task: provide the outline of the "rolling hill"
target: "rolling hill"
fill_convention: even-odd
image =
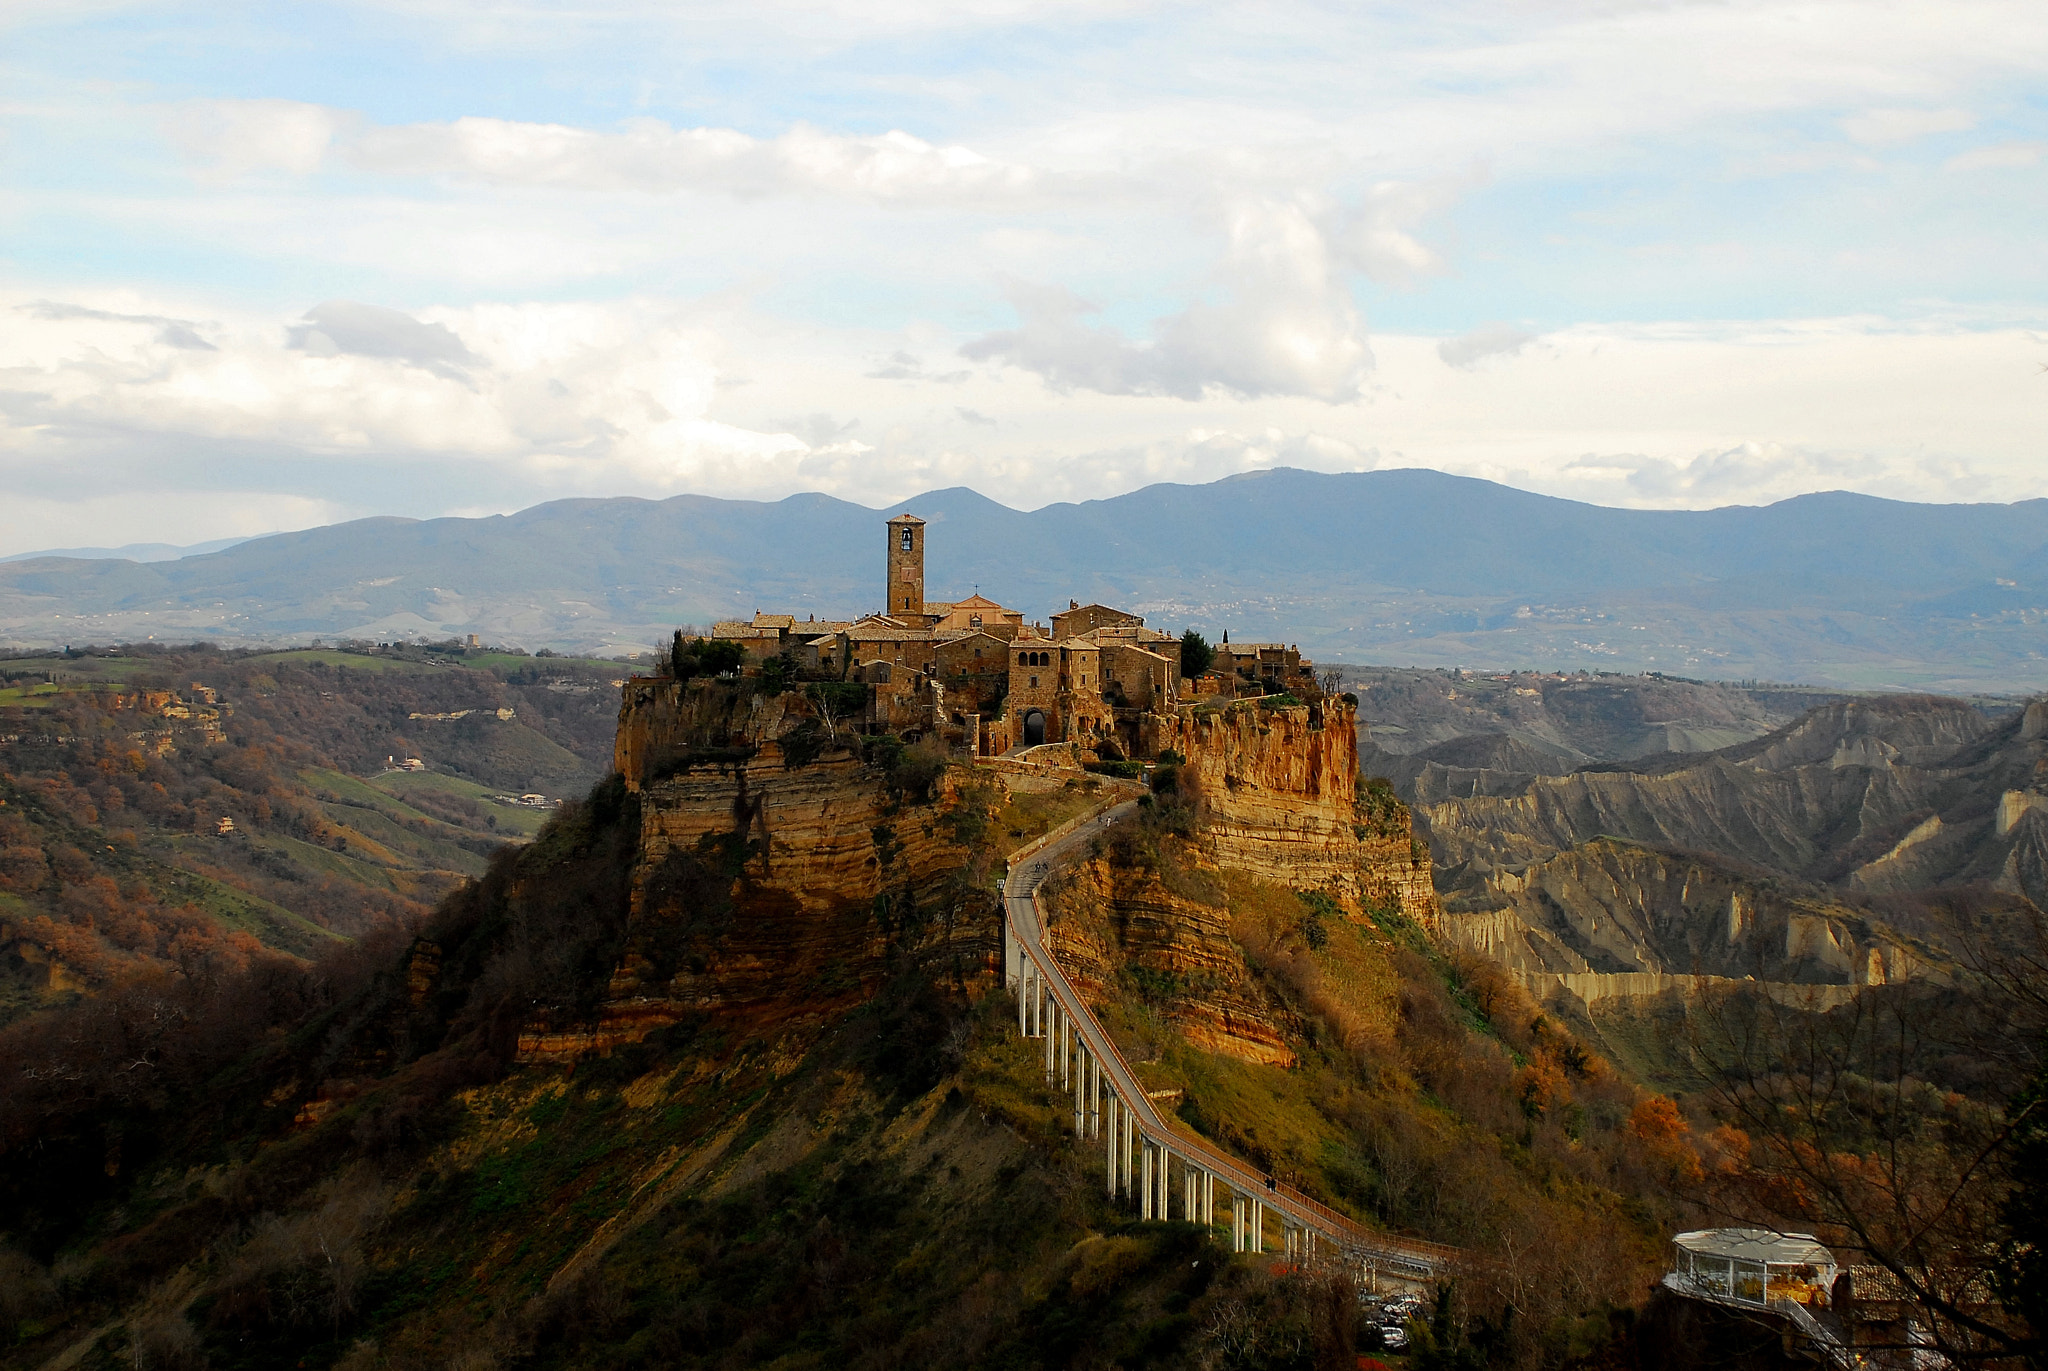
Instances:
[[[643,647],[680,624],[773,608],[837,617],[874,608],[883,514],[909,508],[932,523],[928,593],[942,599],[980,590],[1039,617],[1075,598],[1127,605],[1161,624],[1257,639],[1284,636],[1321,658],[1354,662],[1656,671],[1697,677],[1791,679],[1846,687],[2029,691],[2048,683],[2048,499],[2005,505],[1916,505],[1839,492],[1701,512],[1624,510],[1588,505],[1421,469],[1330,475],[1278,469],[1198,486],[1158,485],[1110,499],[1017,512],[962,488],[932,492],[879,511],[813,493],[769,503],[708,498],[564,500],[488,519],[370,519],[247,541],[220,552],[163,562],[39,557],[0,565],[0,638],[28,645],[199,637],[304,642],[316,636],[384,639],[475,632],[489,640],[581,650]]]

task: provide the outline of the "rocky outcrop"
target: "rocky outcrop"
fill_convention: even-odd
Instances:
[[[1157,999],[1167,1020],[1195,1045],[1262,1064],[1292,1066],[1296,1056],[1246,965],[1244,951],[1230,934],[1228,909],[1170,889],[1158,867],[1116,866],[1098,858],[1050,882],[1045,899],[1051,914],[1047,937],[1062,968],[1087,1000],[1102,1005],[1128,992]],[[1192,849],[1183,849],[1167,861],[1200,861]]]
[[[907,768],[888,749],[864,761],[857,737],[826,730],[803,695],[751,696],[726,684],[636,680],[627,685],[615,756],[639,807],[639,840],[623,952],[595,1017],[529,1024],[520,1045],[527,1058],[569,1057],[608,1049],[690,1016],[715,1012],[723,1024],[758,1032],[794,1018],[817,1017],[873,994],[906,953],[941,974],[968,980],[988,974],[996,952],[995,899],[976,864],[987,859],[963,840],[1001,797],[1001,782],[930,763]]]
[[[1816,765],[1834,767],[1894,764],[1936,765],[1964,746],[1997,730],[1984,714],[1962,701],[1928,695],[1840,700],[1814,709],[1788,725],[1752,742],[1723,750],[1723,757],[1770,772]]]
[[[1519,974],[1542,976],[1688,976],[1821,985],[1883,984],[1906,979],[1924,969],[1928,953],[1861,912],[1826,899],[1759,886],[1751,875],[1703,857],[1683,857],[1609,840],[1577,847],[1518,873],[1499,874],[1485,895],[1451,902],[1439,926],[1447,941],[1495,959]]]
[[[1605,768],[1526,780],[1514,793],[1457,795],[1423,807],[1444,891],[1475,894],[1503,873],[1516,873],[1578,845],[1609,835],[1669,850],[1705,852],[1786,873],[1803,880],[1870,891],[1895,892],[1958,884],[1984,884],[2040,902],[2048,901],[2048,867],[2040,861],[2034,823],[2048,816],[2035,802],[2048,793],[2048,739],[2034,707],[1995,722],[1961,701],[1910,699],[1835,702],[1764,738],[1702,758],[1669,760],[1643,769]]]
[[[1297,889],[1335,889],[1358,907],[1390,902],[1411,918],[1429,920],[1436,908],[1426,849],[1414,842],[1404,812],[1391,824],[1360,811],[1356,721],[1353,706],[1339,698],[1312,705],[1268,708],[1249,700],[1219,710],[1182,707],[1161,741],[1186,759],[1182,768],[1200,802],[1202,843],[1218,864]]]

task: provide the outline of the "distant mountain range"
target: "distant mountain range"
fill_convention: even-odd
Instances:
[[[123,559],[139,562],[160,562],[223,550],[249,540],[239,537],[212,540],[190,545],[177,545],[161,543],[136,543],[115,547],[89,547],[41,550],[0,557],[0,563],[56,558],[101,560],[106,559]]]
[[[1329,475],[1282,469],[1020,513],[958,487],[875,510],[814,493],[768,503],[708,498],[565,500],[490,518],[371,519],[250,540],[218,552],[159,562],[49,557],[0,564],[0,637],[26,645],[204,637],[294,641],[468,634],[533,648],[630,650],[657,642],[676,625],[773,610],[838,617],[879,607],[885,517],[906,509],[930,521],[927,594],[938,600],[980,591],[1041,619],[1075,599],[1128,606],[1160,626],[1295,642],[1318,659],[1365,663],[1649,671],[1704,678],[1793,680],[1840,686],[2029,692],[2048,688],[2048,499],[2005,505],[1919,505],[1839,492],[1702,512],[1608,509],[1420,469]]]

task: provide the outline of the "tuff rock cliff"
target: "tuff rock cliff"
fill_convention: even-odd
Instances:
[[[1753,742],[1709,754],[1656,759],[1626,768],[1588,768],[1563,776],[1529,776],[1494,793],[1444,799],[1423,807],[1446,892],[1477,892],[1499,872],[1517,872],[1580,843],[1609,835],[1670,850],[1704,851],[1815,881],[1860,889],[1897,890],[1947,884],[1984,884],[2041,902],[2048,901],[2044,838],[2048,838],[2048,701],[1994,721],[1961,701],[1905,697],[1835,702]]]
[[[1217,711],[1182,707],[1171,729],[1161,730],[1162,745],[1180,754],[1200,811],[1203,847],[1218,864],[1295,888],[1335,888],[1357,907],[1390,902],[1411,919],[1427,920],[1436,910],[1427,849],[1414,841],[1405,810],[1380,817],[1362,804],[1355,706],[1339,697],[1313,705],[1268,709],[1251,700]]]
[[[1438,912],[1425,847],[1414,840],[1405,807],[1360,785],[1352,705],[1333,699],[1316,705],[1269,709],[1251,701],[1218,711],[1182,708],[1161,743],[1183,759],[1152,820],[1105,840],[1094,858],[1052,884],[1052,939],[1062,963],[1089,997],[1101,1003],[1126,993],[1145,999],[1192,1044],[1255,1062],[1291,1066],[1290,1013],[1270,992],[1247,957],[1246,935],[1263,942],[1231,905],[1230,877],[1305,896],[1363,925],[1395,918],[1429,922]]]
[[[621,955],[594,1022],[531,1025],[522,1045],[529,1056],[572,1055],[630,1040],[697,1012],[759,1026],[823,1013],[871,994],[902,952],[945,965],[959,981],[989,975],[995,949],[993,845],[978,842],[1012,792],[1058,784],[1043,776],[961,766],[832,730],[804,695],[758,696],[722,684],[635,680],[625,688],[615,757],[638,808],[639,846]],[[1413,839],[1405,809],[1360,787],[1353,707],[1336,699],[1310,706],[1179,711],[1160,741],[1180,756],[1177,785],[1162,798],[1188,825],[1142,861],[1091,861],[1062,883],[1055,939],[1077,978],[1105,998],[1128,978],[1176,987],[1171,1016],[1193,1042],[1258,1062],[1291,1063],[1282,1024],[1233,937],[1220,872],[1327,897],[1347,916],[1367,922],[1378,912],[1427,922],[1437,912],[1425,848]]]
[[[986,855],[972,846],[1001,790],[998,782],[967,783],[940,762],[831,729],[802,694],[763,696],[714,682],[635,681],[625,687],[616,748],[616,766],[637,806],[639,835],[621,955],[593,1021],[531,1024],[521,1042],[528,1057],[571,1056],[633,1040],[692,1014],[716,1012],[722,1021],[760,1032],[789,1019],[819,1017],[871,996],[899,955],[911,954],[960,981],[985,976],[994,958],[996,923]]]
[[[1864,913],[1823,897],[1757,884],[1753,874],[1700,855],[1681,856],[1609,840],[1597,840],[1558,854],[1519,873],[1501,873],[1492,884],[1497,903],[1453,905],[1439,926],[1451,942],[1488,955],[1534,982],[1553,975],[1580,989],[1602,986],[1599,976],[1707,977],[1845,985],[1882,984],[1909,977],[1926,961],[1926,951]]]
[[[1163,1016],[1192,1044],[1255,1062],[1290,1067],[1297,1057],[1285,1034],[1285,1016],[1260,986],[1231,930],[1231,916],[1213,869],[1205,869],[1198,851],[1191,848],[1117,860],[1107,854],[1063,875],[1047,893],[1054,913],[1050,940],[1062,967],[1089,1001],[1102,1005],[1131,990],[1160,1000]]]
[[[1874,919],[1869,899],[1967,887],[2018,900],[2048,901],[2048,701],[1995,719],[1964,702],[1926,696],[1833,701],[1760,738],[1709,754],[1656,758],[1547,776],[1417,771],[1410,792],[1468,780],[1473,791],[1420,804],[1435,853],[1446,912],[1440,929],[1455,942],[1499,958],[1535,985],[1554,982],[1587,998],[1671,989],[1665,980],[1704,975],[1843,987],[1924,975],[1936,953]]]

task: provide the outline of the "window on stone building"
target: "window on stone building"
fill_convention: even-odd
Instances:
[[[1031,688],[1037,688],[1039,683],[1038,677],[1034,675],[1030,679],[1029,683]]]
[[[900,549],[904,552],[909,552],[913,550],[913,532],[911,528],[905,527],[901,530],[900,543]]]

